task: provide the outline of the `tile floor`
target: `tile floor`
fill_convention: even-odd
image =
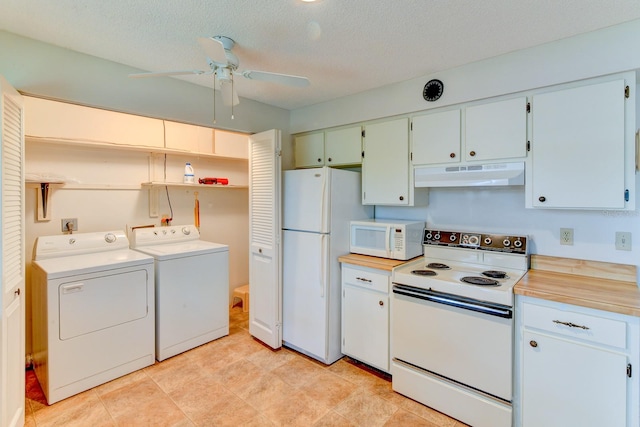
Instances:
[[[328,366],[288,349],[273,351],[251,337],[248,331],[248,315],[238,306],[230,311],[230,335],[64,400],[48,407],[33,371],[26,371],[26,427],[62,426],[66,427],[129,426],[307,426],[392,426],[463,427],[461,423],[392,391],[388,377],[346,358]]]

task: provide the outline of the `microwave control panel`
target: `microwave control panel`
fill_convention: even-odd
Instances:
[[[447,231],[440,230],[424,229],[423,244],[466,248],[493,251],[507,252],[512,253],[527,254],[527,236],[516,236],[493,234],[487,234],[471,232]]]
[[[403,230],[400,228],[393,228],[391,231],[393,235],[392,239],[394,243],[394,250],[399,251],[403,251],[404,249],[404,242],[405,240],[403,234]]]

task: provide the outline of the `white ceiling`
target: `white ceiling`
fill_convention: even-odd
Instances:
[[[640,1],[636,0],[367,0],[322,0],[312,3],[289,0],[1,0],[0,5],[0,28],[13,33],[134,67],[146,71],[207,69],[204,54],[196,41],[198,37],[225,35],[237,41],[233,51],[240,59],[240,68],[306,76],[312,82],[308,88],[295,88],[237,78],[235,88],[240,96],[287,109],[294,109],[433,73],[486,58],[640,18]],[[185,80],[208,87],[213,87],[213,76],[179,77]]]

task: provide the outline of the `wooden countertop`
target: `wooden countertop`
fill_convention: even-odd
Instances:
[[[337,261],[345,263],[382,270],[390,271],[397,266],[413,260],[406,261],[396,260],[350,253],[339,257]]]
[[[528,296],[612,312],[640,317],[640,291],[636,282],[636,266],[627,265],[542,256],[543,255],[531,255],[531,269],[514,287],[515,294]]]

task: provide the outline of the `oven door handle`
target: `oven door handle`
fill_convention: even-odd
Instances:
[[[393,293],[427,301],[459,308],[502,318],[513,318],[513,313],[511,307],[494,304],[454,295],[425,289],[415,288],[410,286],[393,284]]]

